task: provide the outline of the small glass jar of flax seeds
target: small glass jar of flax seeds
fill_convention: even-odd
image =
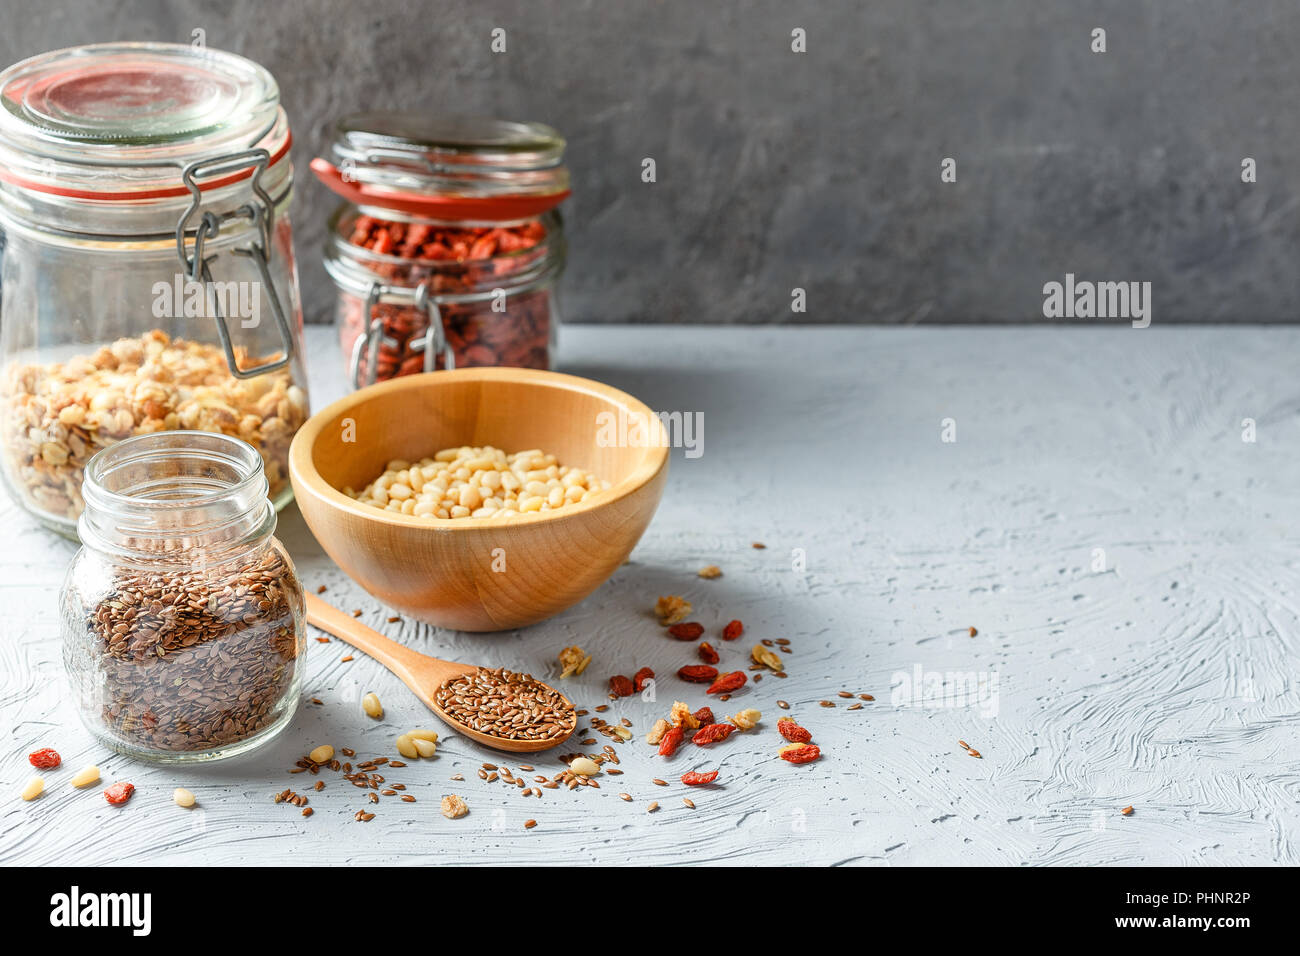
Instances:
[[[65,664],[82,718],[92,733],[110,748],[129,755],[164,762],[208,760],[243,752],[270,739],[290,721],[298,705],[305,647],[304,597],[290,558],[274,535],[277,520],[259,452],[238,438],[215,433],[176,430],[128,438],[96,454],[87,465],[83,483],[85,506],[77,527],[83,545],[67,572],[60,601]]]

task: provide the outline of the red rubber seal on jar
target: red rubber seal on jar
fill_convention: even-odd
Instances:
[[[496,196],[492,197],[436,196],[402,191],[349,181],[338,167],[323,158],[314,158],[310,164],[311,170],[324,185],[345,200],[356,205],[388,209],[415,216],[448,221],[511,221],[538,216],[558,206],[571,194],[571,190],[541,195]]]

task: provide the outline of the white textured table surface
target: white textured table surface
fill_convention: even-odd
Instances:
[[[500,758],[448,733],[434,758],[391,773],[418,802],[383,801],[370,824],[352,822],[360,792],[331,776],[309,820],[270,797],[309,778],[285,773],[300,753],[321,741],[391,756],[394,735],[416,725],[440,726],[398,682],[365,657],[342,664],[343,645],[309,643],[307,692],[325,705],[304,705],[291,730],[255,756],[198,768],[151,768],[102,751],[77,724],[65,699],[55,612],[56,588],[74,547],[43,532],[10,506],[3,514],[4,641],[0,642],[0,722],[9,738],[0,760],[0,863],[685,863],[1028,864],[1300,862],[1300,637],[1295,497],[1300,493],[1300,383],[1293,369],[1300,331],[1288,329],[689,329],[566,328],[562,368],[622,386],[656,408],[704,413],[703,456],[675,459],[663,505],[631,562],[577,609],[523,632],[478,637],[400,624],[393,635],[425,651],[553,675],[557,650],[577,642],[596,658],[582,679],[562,685],[582,707],[603,703],[607,677],[649,665],[661,675],[660,701],[622,700],[605,717],[630,716],[638,736],[621,748],[623,778],[602,778],[601,790],[546,791],[540,801],[475,777],[479,763]],[[665,592],[689,596],[710,633],[734,616],[746,622],[747,639],[723,646],[723,666],[740,666],[753,638],[790,638],[789,679],[767,678],[730,702],[763,710],[762,729],[663,763],[639,738],[679,690],[696,706],[705,695],[671,676],[691,647],[666,638],[646,611]],[[292,506],[280,526],[307,588],[328,584],[327,598],[383,629],[387,613],[324,558]],[[824,747],[821,762],[796,768],[775,759],[779,697]],[[139,788],[120,811],[65,779],[89,762]],[[31,748],[55,745],[66,761],[35,804],[18,800]],[[314,405],[337,395],[338,361],[325,330],[312,330]],[[683,807],[684,786],[654,787],[694,766],[721,768],[723,787],[695,791],[696,810]],[[984,691],[919,696],[929,682],[984,677]],[[375,689],[388,709],[382,725],[362,716],[357,698]],[[471,815],[449,822],[437,809],[446,792],[465,796]],[[877,701],[850,713],[838,690],[873,692]],[[178,784],[197,793],[200,807],[186,813],[170,801]],[[723,578],[700,581],[694,571],[716,562]],[[530,761],[548,775],[561,767],[555,755]],[[1257,442],[1242,441],[1244,418],[1256,421]],[[944,418],[955,420],[956,442],[942,441]],[[984,754],[974,760],[957,746],[960,737]]]

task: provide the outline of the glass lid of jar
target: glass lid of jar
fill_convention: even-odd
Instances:
[[[281,154],[287,147],[288,132],[279,107],[278,85],[268,71],[245,58],[220,51],[177,44],[145,43],[108,43],[55,51],[24,60],[0,73],[0,174],[8,181],[40,191],[112,199],[119,190],[134,198],[151,186],[176,195],[187,193],[180,172],[190,162],[260,146]]]
[[[562,163],[565,141],[556,130],[546,125],[467,116],[430,116],[401,112],[368,112],[347,116],[336,125],[329,160],[317,158],[312,164],[313,171],[332,190],[354,203],[443,218],[500,220],[538,215],[562,202],[569,194],[569,171]]]

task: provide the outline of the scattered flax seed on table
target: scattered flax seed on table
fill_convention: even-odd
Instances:
[[[537,821],[534,819],[530,819],[524,822],[524,827],[527,829],[531,829],[537,826]]]
[[[765,544],[761,542],[756,541],[751,543],[751,547],[754,549],[761,550],[766,548]]]
[[[358,618],[362,616],[363,612],[361,609],[357,609],[351,612],[354,618]]]
[[[318,586],[316,590],[316,594],[321,594],[325,593],[327,589],[327,585],[321,584],[323,585]]]
[[[393,623],[399,623],[402,619],[398,616],[390,616],[386,618],[386,623],[392,624]]]
[[[1132,805],[1129,805],[1121,810],[1122,815],[1128,816],[1134,814],[1134,809]]]
[[[973,638],[977,636],[978,632],[975,626],[969,626],[969,635]]]
[[[683,804],[687,807],[691,809],[695,809],[695,805],[693,801],[689,798],[683,798]]]
[[[647,812],[650,813],[656,812],[659,808],[659,803],[656,801],[650,804],[647,808]]]
[[[345,662],[343,663],[354,661],[354,656],[350,655],[342,657],[340,662]]]

